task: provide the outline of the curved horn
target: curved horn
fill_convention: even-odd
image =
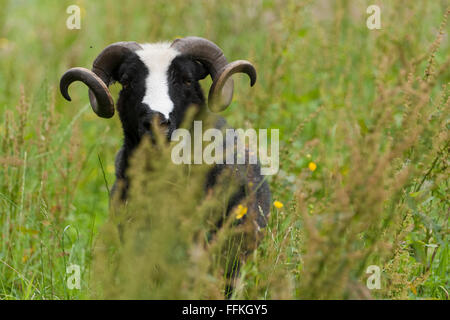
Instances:
[[[198,37],[188,37],[174,40],[171,46],[172,47],[182,53],[190,55],[204,64],[210,73],[213,83],[209,92],[208,103],[211,110],[217,112],[224,110],[231,103],[234,87],[233,81],[230,77],[233,73],[242,72],[247,73],[250,77],[253,85],[256,80],[256,72],[253,66],[248,62],[238,61],[228,64],[227,60],[222,51],[216,44],[206,39]]]
[[[221,69],[225,67],[228,63],[221,49],[217,45],[210,41],[206,39],[198,37],[187,37],[180,39],[175,39],[171,45],[175,49],[184,54],[191,55],[203,63],[208,69],[210,73],[213,80],[215,80],[220,74]]]
[[[91,105],[95,113],[101,117],[108,118],[112,117],[114,113],[114,102],[108,88],[103,81],[93,72],[85,68],[77,67],[76,68],[72,68],[66,71],[61,78],[60,83],[60,89],[61,93],[66,100],[71,101],[71,99],[68,93],[68,88],[71,83],[75,81],[80,81],[86,84],[90,90],[90,95],[92,91],[94,102],[91,98]]]
[[[226,89],[227,82],[233,74],[238,73],[243,73],[247,74],[250,78],[250,86],[252,86],[256,83],[257,75],[256,71],[253,65],[249,62],[245,60],[238,60],[228,64],[223,68],[219,77],[215,80],[211,86],[209,93],[208,100],[208,104],[211,110],[215,112],[219,112],[224,110],[229,104],[225,105],[221,103],[219,93],[222,92],[224,87]]]
[[[81,81],[89,87],[89,97],[92,108],[97,115],[104,118],[111,118],[114,114],[114,102],[110,94],[108,87],[114,80],[113,75],[114,70],[120,65],[130,52],[143,48],[135,42],[118,42],[108,46],[98,55],[93,64],[92,71],[84,68],[73,68],[68,70],[62,77],[60,81],[60,89],[63,96],[70,101],[70,97],[68,93],[68,88],[71,83],[75,81]]]

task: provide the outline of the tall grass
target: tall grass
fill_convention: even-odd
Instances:
[[[247,59],[257,65],[258,84],[248,90],[246,80],[236,79],[235,101],[223,115],[233,127],[280,128],[280,173],[270,178],[273,198],[285,206],[272,209],[271,218],[258,249],[249,255],[241,268],[232,298],[271,299],[344,298],[448,299],[449,285],[448,248],[448,153],[449,79],[448,8],[445,1],[380,1],[382,30],[368,30],[366,24],[368,1],[173,1],[136,1],[126,6],[106,1],[53,1],[25,2],[0,0],[0,169],[0,298],[5,299],[153,298],[224,298],[223,257],[223,244],[234,229],[226,227],[212,242],[205,234],[211,226],[211,215],[230,191],[216,189],[217,197],[203,199],[201,189],[203,167],[192,167],[190,173],[166,160],[166,152],[156,152],[145,142],[135,156],[131,170],[136,195],[125,207],[109,210],[108,191],[113,182],[113,158],[121,143],[119,119],[101,120],[90,110],[85,87],[71,86],[73,103],[64,103],[57,90],[59,77],[68,66],[89,66],[100,50],[111,42],[126,40],[149,42],[190,35],[204,36],[220,44],[229,59]],[[66,6],[77,3],[82,9],[82,30],[65,29]],[[81,289],[68,289],[66,268],[73,263],[81,266]],[[366,285],[368,265],[375,265],[381,268],[381,289],[369,290]],[[160,170],[147,172],[146,163]]]

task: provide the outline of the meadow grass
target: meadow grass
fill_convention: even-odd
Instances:
[[[236,77],[235,100],[223,115],[233,127],[280,129],[280,172],[269,178],[273,199],[284,205],[273,206],[264,238],[242,268],[232,298],[253,299],[448,299],[449,283],[448,127],[450,86],[448,28],[449,7],[446,1],[380,1],[382,30],[369,30],[366,25],[368,1],[243,0],[239,1],[129,1],[125,4],[111,1],[0,1],[0,278],[0,299],[171,298],[223,298],[224,279],[221,275],[221,248],[232,229],[225,229],[212,244],[204,240],[210,212],[219,205],[218,200],[201,200],[198,180],[187,180],[182,170],[161,159],[157,164],[166,174],[144,173],[143,163],[156,161],[149,145],[143,145],[136,156],[132,169],[138,180],[133,187],[140,196],[130,202],[132,223],[125,229],[131,240],[121,246],[115,225],[131,218],[128,211],[109,212],[109,191],[114,181],[114,157],[122,141],[119,119],[102,120],[91,111],[85,86],[71,85],[72,103],[65,102],[58,92],[59,77],[70,66],[90,67],[97,54],[109,43],[125,40],[153,42],[191,35],[203,36],[217,43],[230,60],[246,59],[254,63],[258,72],[257,86],[248,89],[247,79]],[[67,7],[74,3],[81,7],[81,30],[66,29]],[[68,289],[66,268],[74,263],[81,267],[81,289]],[[366,286],[368,265],[381,267],[381,289],[369,290]],[[167,181],[185,188],[169,188]],[[119,85],[112,86],[112,93],[117,96]]]

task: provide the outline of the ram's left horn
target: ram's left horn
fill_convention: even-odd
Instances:
[[[245,60],[237,60],[226,65],[222,70],[219,76],[213,83],[210,89],[208,99],[208,104],[211,110],[215,112],[219,112],[224,110],[228,106],[231,101],[227,103],[227,102],[222,100],[222,92],[227,84],[231,76],[236,73],[244,73],[248,75],[250,79],[250,86],[252,86],[256,83],[257,75],[256,71],[253,65],[249,62]]]
[[[250,76],[252,86],[256,80],[256,72],[254,67],[247,61],[240,60],[229,64],[221,49],[214,43],[206,39],[198,37],[185,37],[187,38],[176,39],[170,46],[184,54],[191,56],[205,65],[209,72],[213,81],[213,84],[209,92],[208,102],[210,110],[216,112],[220,112],[228,107],[232,100],[234,88],[234,83],[230,76],[235,73],[242,72],[246,73]]]

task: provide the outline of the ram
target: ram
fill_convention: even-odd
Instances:
[[[125,200],[130,182],[127,173],[130,157],[145,135],[153,136],[154,122],[164,129],[168,139],[182,123],[189,106],[194,105],[212,115],[225,109],[231,102],[233,94],[233,82],[230,76],[237,72],[246,73],[250,78],[252,87],[256,80],[256,70],[250,62],[241,60],[228,63],[221,49],[215,44],[207,39],[196,37],[188,37],[169,42],[146,44],[139,44],[135,42],[120,42],[109,45],[98,55],[93,64],[92,71],[84,68],[71,68],[61,77],[60,90],[65,99],[71,101],[68,91],[69,85],[75,81],[81,81],[88,86],[90,103],[95,113],[101,118],[111,118],[114,114],[114,102],[108,87],[115,81],[119,82],[122,86],[117,103],[117,109],[123,128],[124,142],[116,157],[115,165],[116,182],[113,188],[114,192],[121,192],[120,197]],[[227,215],[245,199],[249,213],[245,218],[250,221],[256,235],[265,226],[270,209],[271,197],[269,187],[260,171],[260,167],[257,163],[240,166],[225,164],[217,164],[209,171],[205,188],[212,188],[217,182],[218,175],[228,167],[241,172],[235,194],[228,200]],[[207,105],[199,81],[210,75],[212,79]],[[220,128],[227,126],[223,118],[216,115],[215,127]],[[117,181],[123,181],[124,188],[117,190]]]

